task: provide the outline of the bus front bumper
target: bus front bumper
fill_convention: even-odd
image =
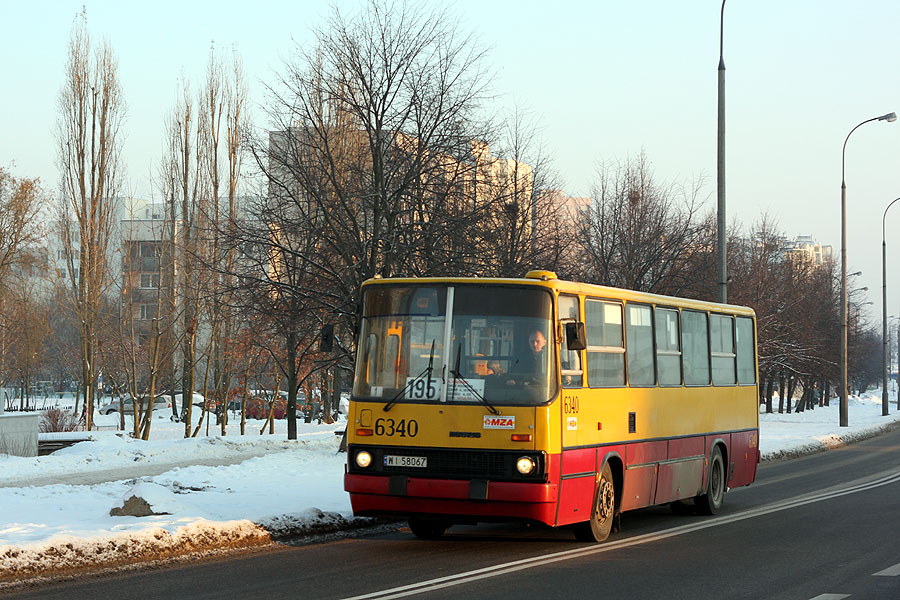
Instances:
[[[504,482],[480,480],[456,480],[410,477],[373,476],[346,473],[344,477],[344,488],[349,493],[354,516],[377,516],[442,515],[491,520],[502,519],[523,519],[541,522],[551,526],[555,524],[558,495],[558,484],[538,482]]]

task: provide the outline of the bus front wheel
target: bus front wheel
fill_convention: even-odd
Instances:
[[[448,522],[442,520],[425,518],[408,518],[408,525],[412,533],[417,537],[421,539],[430,539],[428,540],[440,539],[446,532],[450,525]]]
[[[695,497],[694,502],[698,512],[705,515],[713,515],[718,513],[722,506],[724,501],[725,487],[725,475],[724,462],[721,451],[719,447],[715,447],[710,458],[708,478],[707,493]]]
[[[577,540],[589,542],[602,542],[607,539],[612,529],[615,516],[615,487],[611,467],[606,464],[597,481],[593,502],[590,521],[574,525],[574,533]]]

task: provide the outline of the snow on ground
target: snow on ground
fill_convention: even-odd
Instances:
[[[261,421],[248,421],[245,436],[240,435],[238,422],[231,423],[224,438],[211,423],[209,436],[183,440],[183,426],[160,414],[153,423],[150,441],[135,440],[112,429],[92,433],[94,440],[79,443],[46,456],[32,458],[0,457],[0,580],[43,573],[51,566],[55,573],[100,564],[113,565],[196,550],[269,543],[272,534],[313,532],[344,526],[353,522],[349,499],[342,487],[345,455],[337,452],[340,439],[333,433],[344,426],[298,422],[298,441],[286,441],[286,421],[277,421],[274,435],[260,434]],[[837,400],[829,407],[791,414],[760,414],[760,448],[764,461],[832,447],[874,434],[900,420],[895,393],[891,393],[891,413],[882,417],[880,389],[850,400],[849,428],[839,428]],[[142,517],[109,515],[111,510],[122,506],[132,495],[144,499],[154,514]],[[100,425],[115,426],[116,416],[100,418]]]

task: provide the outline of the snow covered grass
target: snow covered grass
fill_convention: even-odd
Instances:
[[[889,391],[889,416],[883,416],[881,390],[877,389],[865,393],[862,397],[850,396],[848,400],[848,427],[839,427],[839,399],[832,399],[829,407],[819,407],[799,413],[769,414],[760,412],[760,449],[763,461],[777,459],[837,447],[878,434],[884,430],[900,424],[900,412],[898,412],[896,390]],[[777,395],[772,405],[777,409]],[[763,404],[759,410],[766,410]]]
[[[249,422],[246,435],[240,437],[236,421],[231,423],[225,438],[214,434],[219,430],[211,423],[209,436],[183,440],[183,426],[160,414],[153,423],[150,441],[135,440],[112,429],[92,433],[93,438],[47,456],[32,458],[0,457],[0,581],[47,573],[63,573],[100,565],[112,566],[206,549],[250,546],[267,543],[281,532],[294,534],[342,527],[354,521],[342,483],[345,455],[337,453],[339,438],[333,434],[344,425],[298,424],[298,441],[286,441],[286,421],[277,421],[275,435],[260,435],[261,421]],[[891,395],[891,415],[882,417],[879,389],[860,398],[850,398],[849,428],[839,428],[837,401],[828,407],[793,414],[760,414],[760,448],[764,460],[824,449],[864,437],[900,422],[895,393]],[[110,516],[110,510],[120,507],[132,496],[144,498],[154,514],[147,516]],[[100,424],[115,425],[116,416],[100,418]]]
[[[312,532],[330,523],[332,528],[352,520],[348,496],[341,491],[345,455],[337,453],[340,438],[333,433],[344,424],[298,423],[298,441],[286,440],[286,420],[276,421],[274,434],[258,434],[263,421],[248,421],[247,435],[239,436],[239,422],[230,423],[227,435],[183,439],[183,425],[160,415],[151,426],[151,441],[136,440],[117,430],[92,431],[93,440],[79,443],[46,456],[30,458],[0,456],[0,580],[51,572],[62,573],[103,564],[109,566],[201,550],[269,543],[273,534]],[[110,515],[110,510],[122,506],[132,495],[145,499],[156,514],[142,517]],[[49,479],[65,482],[47,485]],[[211,434],[220,431],[211,424]]]

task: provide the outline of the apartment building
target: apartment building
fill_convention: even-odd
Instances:
[[[815,240],[812,235],[799,235],[792,239],[784,239],[782,247],[782,251],[785,257],[790,257],[804,261],[818,266],[822,266],[833,262],[833,248],[829,245],[822,245]]]

